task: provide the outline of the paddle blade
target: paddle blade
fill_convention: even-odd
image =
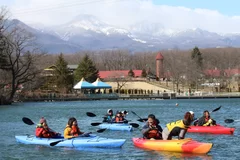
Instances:
[[[92,126],[97,126],[103,123],[91,123]]]
[[[223,122],[228,123],[233,123],[235,121],[232,119],[227,119]]]
[[[212,112],[218,111],[222,106],[219,106],[219,107],[213,110]]]
[[[149,119],[147,118],[141,118],[143,119],[138,119],[137,121],[141,122],[145,122]]]
[[[95,114],[90,112],[86,112],[87,116],[92,117],[96,117],[96,115]]]
[[[105,128],[97,130],[98,133],[102,133],[103,132],[108,128]]]
[[[132,127],[137,128],[139,127],[139,124],[135,123],[129,123]]]
[[[54,146],[63,141],[65,140],[61,140],[54,142],[50,143],[50,146]]]
[[[22,120],[25,124],[32,125],[35,123],[33,122],[32,121],[32,120],[26,117],[23,117]]]

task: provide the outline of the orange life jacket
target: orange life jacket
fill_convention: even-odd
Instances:
[[[148,140],[149,139],[153,138],[156,139],[160,139],[161,137],[159,131],[156,129],[152,129],[154,130],[150,130],[147,135]]]
[[[116,116],[115,121],[116,122],[122,122],[123,121],[123,117],[121,116],[117,117],[119,116]]]

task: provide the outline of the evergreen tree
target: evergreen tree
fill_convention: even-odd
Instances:
[[[191,55],[192,60],[194,60],[198,67],[202,68],[202,60],[203,62],[202,54],[198,48],[199,47],[196,47],[192,50]]]
[[[145,69],[143,69],[141,75],[141,77],[146,77],[147,75],[147,73]]]
[[[135,74],[131,68],[128,73],[128,76],[131,77],[135,77]]]
[[[75,71],[74,78],[76,82],[80,81],[83,78],[87,81],[91,83],[93,82],[99,77],[98,72],[99,72],[96,67],[92,60],[90,59],[88,55],[85,55],[81,61],[79,63],[78,67]]]
[[[56,67],[54,71],[54,81],[55,81],[58,88],[67,90],[71,87],[72,82],[72,78],[71,77],[70,72],[67,66],[68,64],[64,59],[62,52],[58,57],[57,61],[56,62],[55,67]]]

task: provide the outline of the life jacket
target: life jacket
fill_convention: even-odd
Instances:
[[[121,116],[116,116],[115,118],[115,122],[122,122],[123,121],[123,117]]]
[[[149,139],[153,138],[156,139],[161,139],[161,136],[158,130],[156,129],[152,129],[154,130],[150,130],[147,134],[146,136],[148,140]]]
[[[47,138],[51,138],[55,136],[56,134],[57,133],[51,132],[49,128],[44,128],[42,124],[38,124],[36,127],[35,133],[36,137]]]
[[[71,129],[71,134],[74,136],[78,136],[84,133],[82,132],[81,132],[78,126],[72,126]]]
[[[179,120],[174,122],[169,123],[166,125],[170,133],[173,129],[173,128],[177,127],[181,128],[186,129],[189,127],[183,123],[183,120]]]

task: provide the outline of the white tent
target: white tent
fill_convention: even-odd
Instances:
[[[90,83],[84,80],[86,79],[82,78],[81,81],[76,84],[73,88],[76,89],[95,89],[96,87]]]

